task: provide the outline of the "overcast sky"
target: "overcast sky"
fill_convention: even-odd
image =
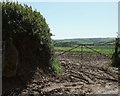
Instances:
[[[56,2],[28,2],[25,4],[32,6],[33,9],[37,9],[45,18],[51,30],[51,33],[55,35],[55,36],[51,37],[54,39],[60,39],[79,38],[85,38],[110,37],[115,37],[117,36],[116,32],[118,32],[118,3],[116,2],[77,2],[61,2],[63,3],[58,2],[54,3]],[[25,3],[24,1],[23,3]]]

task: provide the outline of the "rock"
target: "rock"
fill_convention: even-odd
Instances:
[[[41,94],[39,92],[35,91],[33,91],[33,95],[35,96],[39,96]]]

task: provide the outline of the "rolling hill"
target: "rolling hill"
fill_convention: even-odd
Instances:
[[[115,40],[115,38],[79,38],[75,39],[65,39],[57,40],[53,40],[53,42],[54,46],[59,47],[69,47],[81,44],[91,44],[98,45],[113,41]],[[115,44],[113,42],[111,43],[108,44]],[[106,45],[107,44],[105,44],[105,45]]]

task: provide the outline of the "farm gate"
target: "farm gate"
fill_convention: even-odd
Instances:
[[[102,60],[104,61],[109,60],[111,59],[113,54],[115,51],[115,41],[112,41],[108,42],[99,44],[99,47],[98,45],[90,44],[80,44],[70,49],[63,52],[57,52],[60,54],[57,54],[60,59],[66,59],[70,60],[69,59],[73,61],[77,61],[79,60],[81,62],[86,62],[97,61]],[[77,51],[74,50],[78,49],[77,50]]]

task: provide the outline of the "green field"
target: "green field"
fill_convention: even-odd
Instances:
[[[93,44],[97,46],[102,45],[100,44],[104,44],[106,47],[106,44],[110,45],[109,44],[115,45],[113,44],[115,43],[110,41],[115,41],[115,38],[79,38],[77,39],[67,39],[57,40],[53,40],[53,42],[54,46],[59,47],[70,47],[82,44]],[[109,42],[109,43],[108,44],[108,42]],[[110,42],[111,42],[111,43],[110,44]]]
[[[95,50],[96,51],[101,53],[107,55],[111,56],[113,54],[114,50],[114,46],[88,46],[90,47],[88,48],[84,47],[82,49],[83,52],[93,52],[94,53],[93,49],[94,51]],[[54,47],[55,51],[66,51],[71,49],[72,48],[74,47]],[[76,48],[70,51],[75,52],[81,52],[81,47],[77,47],[79,48]],[[93,50],[89,49],[90,48],[92,48]]]

